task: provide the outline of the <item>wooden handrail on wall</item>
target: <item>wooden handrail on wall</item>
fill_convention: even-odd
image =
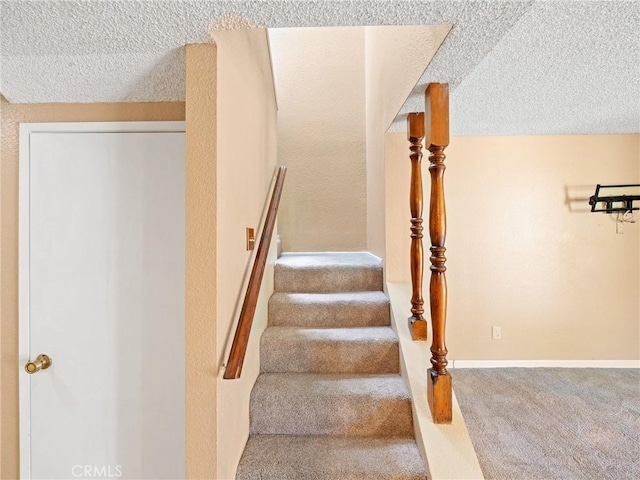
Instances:
[[[445,243],[446,233],[446,215],[444,189],[445,156],[444,151],[449,143],[449,101],[448,84],[430,83],[425,92],[425,113],[410,113],[408,117],[408,138],[410,142],[412,168],[410,202],[412,219],[411,235],[412,241],[410,262],[412,281],[412,316],[408,319],[413,340],[426,340],[426,322],[421,314],[424,312],[422,294],[423,272],[422,222],[422,183],[420,165],[423,137],[429,153],[429,169],[431,181],[429,220],[431,276],[429,294],[432,329],[431,366],[428,373],[427,390],[428,400],[434,423],[452,423],[452,386],[451,377],[446,367],[448,363],[445,337],[447,298]]]
[[[266,217],[265,223],[251,273],[239,319],[223,377],[225,379],[236,379],[240,378],[241,373],[250,335],[268,255],[270,247],[281,196],[283,189],[287,166],[280,166],[277,172],[275,184]]]

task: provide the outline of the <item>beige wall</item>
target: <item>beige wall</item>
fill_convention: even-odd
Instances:
[[[188,45],[186,57],[187,75],[186,120],[187,142],[187,458],[187,477],[195,479],[213,478],[232,479],[249,434],[249,395],[259,371],[258,343],[267,321],[267,301],[273,289],[273,264],[275,260],[275,247],[271,250],[241,378],[237,380],[223,380],[222,375],[235,328],[253,258],[252,252],[245,251],[245,227],[259,228],[275,166],[277,145],[275,92],[273,83],[266,29],[254,29],[213,32],[214,44]]]
[[[218,117],[217,112],[217,45],[187,45],[185,54],[186,72],[186,189],[185,246],[186,252],[185,279],[186,381],[185,424],[186,428],[185,445],[186,479],[209,479],[215,475],[217,462],[217,400],[217,340],[216,321],[218,297],[216,272],[218,257],[217,244],[218,234],[216,209],[218,205],[217,190],[218,163],[217,138]]]
[[[0,381],[0,445],[1,449],[0,466],[0,476],[4,479],[19,478],[18,377],[19,368],[18,361],[18,174],[18,136],[20,123],[49,122],[138,121],[155,121],[184,120],[184,103],[133,103],[99,104],[8,104],[3,97],[0,104],[2,128],[1,167],[0,173],[1,189],[0,203],[1,217],[0,258],[1,262],[0,341],[1,364]]]
[[[585,203],[597,184],[640,183],[640,135],[487,137],[453,137],[447,152],[445,184],[448,220],[447,251],[449,302],[447,337],[451,359],[640,359],[640,298],[639,224],[625,224],[625,234],[617,234],[613,216],[588,212]],[[408,145],[405,134],[386,134],[387,193],[387,278],[392,281],[409,281],[408,261],[409,255],[408,214],[406,206],[409,174]],[[491,340],[491,325],[502,326],[502,340]],[[427,199],[429,184],[426,157],[423,170]]]
[[[436,26],[383,26],[365,27],[366,122],[366,173],[367,195],[367,250],[383,258],[385,254],[385,189],[384,135],[386,131],[451,29],[451,25],[438,25]]]
[[[289,167],[287,182],[283,195],[278,226],[285,251],[366,250],[365,95],[364,48],[364,27],[337,27],[333,28],[307,28],[273,29],[269,30],[278,98],[278,162]]]
[[[367,250],[384,257],[384,134],[450,29],[450,25],[433,26],[396,26],[271,29],[269,34],[274,58],[274,72],[279,102],[279,162],[289,166],[288,186],[283,195],[279,225],[284,250],[292,251],[345,250]]]
[[[254,227],[258,233],[276,164],[277,134],[277,112],[269,49],[266,29],[256,29],[213,32],[218,54],[217,85],[218,89],[217,116],[217,253],[217,347],[216,360],[220,368],[225,361],[234,333],[253,258],[250,252],[246,251],[245,227]],[[273,264],[275,260],[275,244],[274,240],[264,277],[241,378],[237,380],[224,380],[219,373],[217,381],[217,479],[235,479],[235,471],[249,434],[249,396],[259,371],[259,340],[267,322],[267,301],[273,290]]]

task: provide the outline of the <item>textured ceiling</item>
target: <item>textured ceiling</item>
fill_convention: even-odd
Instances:
[[[453,135],[573,134],[640,132],[640,1],[536,1],[472,71],[465,76],[451,94],[451,129]],[[423,109],[424,84],[403,106],[404,113]],[[423,82],[440,81],[439,71],[433,69],[446,47],[448,41],[422,77]],[[391,131],[406,131],[406,122],[401,115],[391,127]]]
[[[637,131],[639,114],[638,2],[617,0],[599,2],[587,1],[272,1],[235,2],[201,1],[0,1],[0,91],[10,102],[94,102],[183,100],[184,96],[183,44],[205,41],[209,30],[222,23],[229,14],[266,27],[293,27],[354,25],[451,24],[455,25],[401,112],[423,109],[422,92],[427,81],[450,82],[452,90],[452,130],[457,134],[595,133]]]

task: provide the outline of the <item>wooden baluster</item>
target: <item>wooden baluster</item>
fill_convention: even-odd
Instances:
[[[424,301],[422,293],[424,263],[422,214],[423,208],[423,190],[421,164],[422,154],[422,143],[425,132],[424,113],[409,113],[408,118],[408,139],[410,143],[411,175],[410,198],[411,224],[411,236],[410,265],[412,285],[411,311],[412,315],[409,319],[409,328],[413,340],[427,340],[427,323],[423,316],[424,310]]]
[[[434,423],[452,423],[452,386],[451,377],[447,369],[447,349],[445,339],[447,300],[446,268],[445,263],[446,214],[444,190],[445,155],[444,151],[449,143],[449,99],[448,84],[432,83],[427,86],[425,94],[426,138],[425,143],[429,151],[431,186],[429,221],[429,230],[431,242],[431,256],[430,305],[432,328],[431,362],[432,367],[429,371],[429,377],[427,381],[428,399]]]

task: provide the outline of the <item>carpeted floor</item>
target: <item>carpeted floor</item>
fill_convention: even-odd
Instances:
[[[640,369],[497,368],[493,369],[452,369],[454,389],[486,479],[494,480],[599,480],[608,479],[623,480],[640,479]]]

